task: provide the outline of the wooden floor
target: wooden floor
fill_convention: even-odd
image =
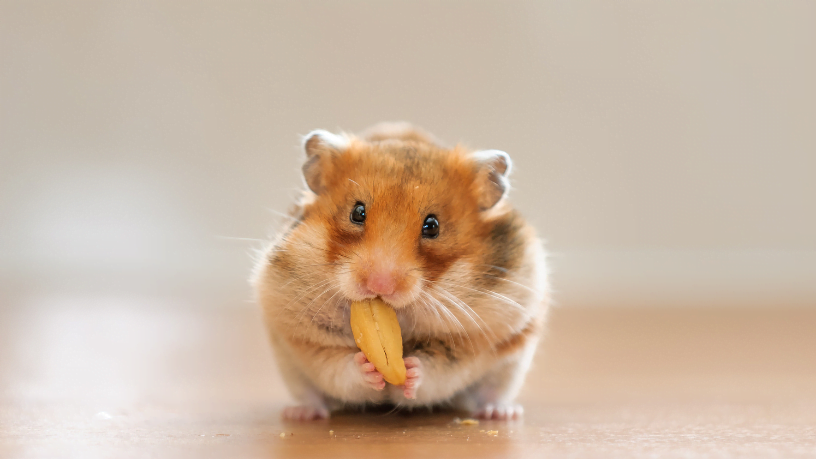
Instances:
[[[306,424],[286,424],[279,417],[288,397],[276,372],[256,310],[248,304],[220,305],[179,300],[53,296],[5,298],[0,309],[0,457],[329,457],[333,458],[528,457],[816,457],[816,309],[666,308],[563,307],[552,312],[548,334],[522,396],[527,411],[524,420],[463,425],[454,421],[462,413],[339,413],[328,421]]]

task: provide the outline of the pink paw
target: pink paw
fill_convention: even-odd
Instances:
[[[381,373],[374,368],[374,364],[370,363],[363,352],[358,352],[354,357],[354,361],[357,365],[362,375],[364,383],[373,389],[379,391],[383,390],[386,384]]]
[[[511,420],[521,418],[523,415],[523,407],[518,404],[487,404],[482,408],[476,411],[475,417],[487,420]]]
[[[421,362],[417,357],[409,357],[404,359],[406,370],[406,380],[404,386],[403,384],[405,398],[410,399],[415,399],[417,390],[420,386],[422,377]]]
[[[297,406],[290,406],[285,408],[282,415],[285,420],[294,421],[311,421],[321,419],[329,419],[329,411],[324,407],[319,407],[304,405],[299,405]]]

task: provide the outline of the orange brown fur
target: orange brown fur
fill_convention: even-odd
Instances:
[[[450,403],[473,408],[485,403],[510,403],[521,385],[539,337],[548,300],[543,251],[534,231],[504,199],[485,210],[484,202],[495,203],[496,171],[474,159],[473,153],[461,146],[444,148],[428,134],[402,126],[376,128],[363,136],[326,140],[308,138],[306,146],[309,159],[304,170],[309,188],[293,214],[294,220],[272,244],[257,267],[254,282],[283,374],[296,398],[339,404],[389,403],[403,405],[434,405]],[[348,323],[348,302],[362,299],[359,288],[373,272],[387,268],[393,272],[396,293],[385,299],[396,309],[403,333],[406,355],[416,355],[424,364],[425,377],[415,400],[404,400],[393,387],[378,393],[356,383],[354,370],[348,367],[355,348]],[[440,222],[440,235],[434,240],[419,236],[425,217],[433,213]],[[358,203],[364,203],[367,217],[363,226],[349,221],[349,211]],[[497,400],[483,400],[489,392]]]

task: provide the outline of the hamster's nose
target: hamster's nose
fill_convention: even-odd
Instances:
[[[385,271],[374,271],[368,275],[366,282],[366,288],[373,293],[380,295],[389,295],[395,292],[396,282],[395,276],[393,273]]]

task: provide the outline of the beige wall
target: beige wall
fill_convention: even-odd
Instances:
[[[252,242],[228,238],[264,238],[278,217],[267,209],[284,211],[300,183],[298,136],[314,128],[358,130],[380,120],[411,120],[448,141],[508,151],[517,163],[512,198],[549,240],[560,303],[795,302],[816,305],[816,3],[808,1],[528,2],[233,2],[163,1],[33,2],[0,0],[0,272],[3,288],[162,291],[192,284],[243,298]]]

